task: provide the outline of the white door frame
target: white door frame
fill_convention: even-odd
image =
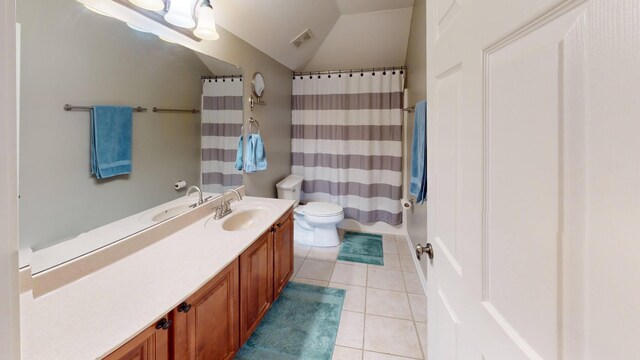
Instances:
[[[17,136],[16,101],[16,7],[15,0],[1,0],[0,5],[0,154],[4,154],[0,159],[0,305],[0,359],[20,359],[20,350],[18,260],[18,246],[17,225],[18,221],[17,186]]]

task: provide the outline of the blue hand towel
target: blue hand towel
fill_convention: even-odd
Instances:
[[[267,169],[267,163],[266,152],[264,144],[261,137],[260,133],[256,133],[258,134],[254,134],[255,148],[256,167],[256,171],[262,171]]]
[[[237,149],[235,165],[235,169],[239,171],[242,171],[243,165],[243,135],[240,135]]]
[[[267,164],[266,153],[263,142],[259,133],[254,134],[249,134],[247,141],[246,150],[246,157],[244,167],[246,173],[251,173],[264,170],[267,168]]]
[[[426,115],[427,105],[426,101],[421,101],[415,105],[412,151],[411,172],[410,187],[410,194],[416,197],[417,203],[423,203],[426,198],[427,185],[426,152]]]
[[[130,173],[132,168],[131,164],[132,144],[132,115],[133,111],[131,107],[105,106],[94,106],[91,112],[91,173],[99,179]]]

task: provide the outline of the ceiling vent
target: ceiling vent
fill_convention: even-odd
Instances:
[[[293,39],[289,44],[293,44],[296,48],[298,48],[302,45],[301,44],[310,39],[311,39],[312,35],[309,29],[310,28],[307,28],[300,34]]]

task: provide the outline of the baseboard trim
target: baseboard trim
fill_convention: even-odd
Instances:
[[[413,252],[412,252],[411,256],[413,260],[417,270],[417,273],[420,279],[421,284],[423,288],[425,295],[427,294],[427,276],[424,272],[421,266],[420,259],[419,261]],[[409,246],[409,248],[413,250],[415,247],[410,237],[407,230],[403,235],[404,235]]]

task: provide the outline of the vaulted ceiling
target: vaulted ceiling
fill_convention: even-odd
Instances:
[[[396,66],[404,64],[414,0],[217,0],[213,2],[218,24],[291,69],[297,71],[307,71],[386,66]],[[308,28],[313,36],[299,47],[289,43]]]

